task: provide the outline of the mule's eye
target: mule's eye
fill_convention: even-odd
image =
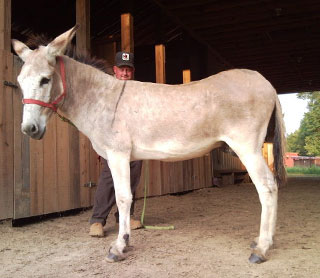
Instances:
[[[40,82],[40,86],[42,86],[49,83],[50,81],[50,79],[48,78],[43,77]]]

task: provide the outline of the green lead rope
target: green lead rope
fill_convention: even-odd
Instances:
[[[146,229],[159,230],[172,230],[176,228],[173,225],[169,226],[150,226],[144,225],[144,219],[146,206],[147,194],[147,184],[149,180],[149,161],[145,161],[145,171],[144,188],[144,201],[143,208],[141,216],[141,222],[142,226]]]
[[[66,122],[73,126],[73,127],[77,128],[71,121],[63,116],[56,112],[56,113],[60,119],[64,122]]]

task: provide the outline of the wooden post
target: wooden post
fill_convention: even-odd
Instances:
[[[187,69],[183,70],[183,82],[184,84],[187,83],[191,82],[191,73],[190,69]]]
[[[76,34],[77,39],[76,44],[77,51],[85,51],[90,52],[91,47],[90,40],[90,0],[77,0],[76,3],[76,22],[80,24],[80,27]]]
[[[165,46],[162,44],[160,44],[155,46],[155,55],[156,73],[156,82],[159,83],[164,83],[166,82],[165,63]]]
[[[87,137],[81,133],[77,135],[73,127],[69,126],[69,131],[72,139],[78,139],[76,138],[78,135],[79,145],[79,170],[80,168],[79,176],[80,174],[78,189],[80,193],[80,206],[85,207],[90,206],[91,200],[90,194],[90,189],[84,186],[86,183],[93,182],[91,179],[91,156],[94,156],[94,154],[91,150],[91,145]],[[90,52],[91,45],[90,44],[90,0],[76,0],[76,22],[80,24],[80,27],[76,34],[76,47],[77,51],[87,53],[85,52]]]
[[[4,81],[8,81],[13,83],[17,83],[13,78],[13,56],[11,53],[11,45],[10,47],[11,39],[11,0],[0,0],[0,219],[12,218],[13,214],[13,175],[14,164],[13,166],[14,159],[13,146],[14,142],[13,131],[13,88],[8,86],[4,85]]]
[[[131,14],[130,13],[126,13],[121,15],[121,50],[124,51],[133,53],[134,51],[134,46],[133,27],[133,18]]]
[[[0,0],[0,48],[1,50],[5,50],[10,52],[11,48],[11,0]]]
[[[190,159],[182,162],[183,164],[183,175],[184,191],[190,190],[194,188],[195,180],[195,175],[193,171],[194,165],[194,159]],[[185,84],[191,82],[191,71],[190,69],[186,69],[182,71],[183,79],[183,84]]]
[[[165,191],[169,191],[162,188],[162,172],[164,171],[162,163],[159,161],[150,160],[152,161],[148,161],[149,165],[149,188],[148,192],[150,192],[150,195],[159,195],[164,194]],[[165,83],[165,46],[163,45],[156,45],[155,48],[155,53],[156,75],[156,82],[159,83]]]
[[[274,165],[273,148],[273,144],[271,143],[264,143],[263,146],[262,152],[265,159],[270,170],[273,171],[274,171]]]

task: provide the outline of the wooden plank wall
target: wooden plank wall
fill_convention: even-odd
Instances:
[[[95,153],[92,149],[90,144],[83,143],[77,129],[53,115],[48,123],[47,130],[43,140],[33,140],[22,134],[20,129],[22,116],[21,94],[19,90],[3,85],[4,80],[16,83],[16,79],[21,67],[21,61],[10,53],[10,32],[4,26],[11,26],[9,14],[11,1],[0,0],[0,12],[3,16],[1,20],[0,37],[5,39],[0,39],[1,47],[7,46],[8,50],[0,50],[0,154],[0,219],[11,218],[17,219],[26,217],[63,211],[76,208],[92,206],[93,202],[94,189],[82,186],[86,183],[91,182],[97,183],[99,171],[99,162]],[[77,0],[77,17],[86,30],[77,38],[77,42],[83,49],[89,39],[88,33],[89,27],[83,23],[88,22],[89,0]],[[2,19],[9,21],[7,25]]]
[[[233,155],[230,153],[224,151],[223,148],[217,148],[219,149],[215,149],[211,152],[212,158],[213,171],[217,171],[230,170],[230,169],[235,170],[245,170],[245,168],[238,157]]]
[[[22,134],[20,129],[22,113],[21,93],[17,89],[13,96],[13,106],[14,140],[14,174],[14,209],[14,219],[63,211],[83,207],[87,207],[93,205],[93,199],[94,189],[83,186],[90,181],[97,183],[99,162],[96,157],[90,160],[90,153],[86,153],[82,158],[90,162],[90,171],[88,177],[80,182],[81,177],[79,132],[76,128],[61,120],[55,115],[52,116],[48,123],[45,136],[42,140],[34,140]],[[15,57],[14,72],[17,73],[20,65],[17,57]],[[82,202],[84,197],[87,202]],[[3,177],[0,177],[2,185]]]

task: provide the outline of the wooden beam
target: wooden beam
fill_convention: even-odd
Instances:
[[[0,0],[0,50],[5,50],[10,52],[11,50],[11,0]]]
[[[75,195],[73,191],[70,194],[72,205],[76,207],[86,207],[90,205],[91,200],[90,193],[90,189],[83,186],[91,181],[90,172],[91,172],[90,165],[90,161],[91,149],[91,145],[88,138],[80,132],[76,132],[73,128],[69,126],[69,149],[72,149],[72,143],[70,139],[78,141],[78,158],[74,157],[79,165],[75,165],[75,162],[69,161],[69,168],[75,170],[79,175],[78,179],[74,179],[75,177],[71,176],[70,184],[71,190],[78,189]],[[91,48],[90,39],[90,0],[76,0],[76,21],[81,25],[76,35],[76,47],[77,51],[84,52],[90,52]],[[76,175],[73,171],[71,175]],[[70,154],[70,156],[74,156],[74,154]],[[81,200],[77,200],[78,197]],[[77,181],[79,184],[77,185]]]
[[[80,27],[76,34],[77,42],[77,46],[76,44],[77,51],[86,51],[90,52],[91,47],[90,42],[90,0],[77,0],[76,3],[76,22],[81,25],[80,26]]]
[[[155,55],[156,73],[156,82],[159,83],[164,83],[166,82],[165,63],[165,46],[162,44],[160,44],[155,46]]]
[[[187,83],[191,82],[191,73],[190,69],[187,69],[183,70],[183,82],[184,84]]]
[[[220,60],[220,61],[224,66],[229,68],[233,65],[222,56],[204,39],[191,29],[187,26],[175,15],[166,8],[164,4],[160,3],[162,2],[158,0],[152,0],[157,6],[163,10],[166,15],[170,18],[179,26],[186,31],[193,38],[202,44],[206,46],[211,53]]]
[[[145,171],[149,171],[148,191],[152,195],[161,195],[167,193],[169,193],[170,189],[170,185],[167,179],[162,175],[170,169],[166,169],[166,163],[158,161],[151,160],[146,162],[144,167]],[[158,83],[166,83],[165,72],[165,45],[156,45],[155,47],[156,81]],[[166,183],[164,185],[163,179]],[[163,187],[166,186],[166,188]]]
[[[133,18],[131,14],[130,13],[126,13],[121,15],[121,49],[122,51],[131,52],[133,53],[134,51],[134,46],[133,27]]]

